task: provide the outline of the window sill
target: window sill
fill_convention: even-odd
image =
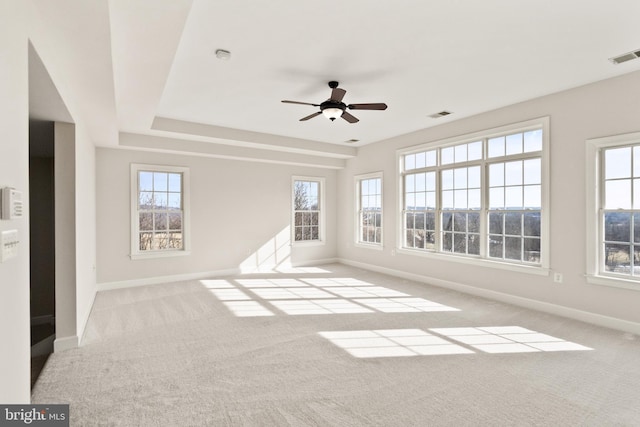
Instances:
[[[134,260],[151,259],[173,257],[186,256],[190,255],[190,251],[180,250],[182,251],[161,251],[149,253],[142,253],[130,254],[130,259]]]
[[[358,248],[362,248],[376,250],[382,251],[384,249],[382,245],[383,244],[370,244],[361,242],[358,242],[354,243],[354,246]]]
[[[632,280],[624,278],[608,276],[587,274],[585,276],[588,284],[612,287],[635,290],[640,292],[640,281]]]
[[[399,254],[404,254],[418,256],[435,259],[439,261],[448,261],[477,266],[499,269],[540,276],[549,276],[550,270],[541,266],[529,265],[524,265],[512,263],[496,261],[482,258],[475,258],[432,252],[426,252],[418,250],[414,250],[405,248],[399,248],[395,251]]]
[[[291,246],[299,247],[314,246],[322,246],[326,244],[326,242],[322,240],[315,240],[311,241],[292,241]]]

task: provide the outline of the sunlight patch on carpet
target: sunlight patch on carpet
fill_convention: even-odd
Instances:
[[[303,281],[311,285],[319,287],[350,286],[374,286],[373,284],[358,279],[352,278],[304,278]]]
[[[434,312],[457,311],[461,311],[458,309],[437,303],[421,298],[369,298],[367,299],[355,299],[356,302],[386,313],[411,312]]]
[[[251,300],[252,298],[240,290],[236,289],[211,289],[210,292],[216,296],[219,300],[224,301],[232,301],[247,300]]]
[[[261,304],[255,301],[224,301],[224,303],[236,316],[241,317],[255,317],[270,316],[274,316],[274,313],[265,307]]]
[[[443,355],[472,354],[476,350],[486,353],[517,353],[594,350],[579,344],[517,326],[505,327],[480,327],[434,328],[428,330],[434,334],[418,329],[331,331],[319,332],[319,335],[325,338],[338,347],[343,349],[353,356],[359,358],[398,357],[425,355]]]
[[[297,287],[305,287],[310,286],[296,279],[284,278],[279,279],[239,279],[235,281],[243,287],[252,288],[267,288],[282,287],[286,288]]]
[[[336,296],[316,288],[258,288],[256,289],[249,289],[255,294],[259,296],[260,298],[268,300],[287,299],[314,298],[335,298]]]
[[[419,329],[394,329],[390,330],[366,330],[344,331],[331,331],[319,332],[319,334],[335,345],[343,349],[353,356],[359,358],[399,357],[433,355],[473,354],[472,350],[450,342]]]
[[[269,304],[287,315],[338,314],[370,313],[374,312],[391,313],[419,313],[461,310],[421,298],[417,298],[405,293],[352,278],[342,277],[339,278],[265,278],[225,280],[200,280],[201,284],[219,300],[223,302],[237,317],[243,317],[275,314],[268,308]],[[243,305],[231,303],[240,301],[256,303]]]
[[[236,288],[229,281],[225,280],[200,280],[200,282],[205,288],[212,289],[234,288]]]
[[[593,349],[579,344],[517,326],[502,326],[498,327],[475,327],[453,328],[432,328],[430,331],[487,353],[512,353],[566,351],[584,351]]]
[[[300,300],[288,301],[284,300],[274,301],[270,301],[273,305],[288,315],[332,314],[370,313],[374,311],[344,299],[333,299],[329,300],[323,299],[317,299],[315,300]]]

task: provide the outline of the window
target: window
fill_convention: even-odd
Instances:
[[[405,215],[404,231],[402,235],[406,236],[405,247],[424,249],[434,249],[435,241],[435,193],[435,172],[431,171],[422,173],[408,174],[404,177],[405,187],[405,201],[404,205]]]
[[[540,263],[541,214],[541,157],[531,159],[489,164],[489,239],[490,243],[489,257],[536,263]]]
[[[640,133],[589,140],[588,143],[588,181],[596,191],[588,199],[588,227],[598,230],[598,235],[588,231],[588,260],[589,276],[601,276],[604,280],[640,281]]]
[[[548,268],[546,201],[546,147],[548,119],[543,118],[409,149],[399,151],[402,219],[400,249],[408,249],[411,253],[456,255],[464,260],[492,260],[511,265]]]
[[[441,189],[442,199],[442,251],[476,255],[480,255],[479,232],[481,200],[480,194],[481,190],[480,185],[481,179],[480,166],[473,166],[451,169],[445,169],[441,171],[442,183]]]
[[[368,245],[374,245],[381,246],[382,242],[382,173],[375,173],[356,177],[357,217],[357,231],[356,242]]]
[[[320,242],[324,240],[323,202],[324,178],[314,178],[294,177],[293,182],[293,228],[292,233],[294,242]]]
[[[189,241],[187,236],[188,226],[187,214],[188,199],[187,195],[188,181],[188,168],[132,164],[131,168],[132,204],[132,243],[131,254],[132,258],[144,258],[162,256],[182,255],[187,254]]]

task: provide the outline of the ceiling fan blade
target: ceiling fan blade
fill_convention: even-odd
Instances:
[[[355,123],[359,121],[359,119],[349,113],[345,111],[342,115],[341,117],[350,123]]]
[[[302,102],[286,100],[283,100],[280,102],[285,103],[296,104],[305,105],[309,105],[313,106],[318,107],[321,105],[317,104]]]
[[[302,118],[298,121],[305,121],[315,117],[323,113],[321,112],[316,112],[312,114]]]
[[[337,102],[341,102],[344,97],[346,93],[346,90],[339,88],[335,87],[332,91],[330,99]]]
[[[362,103],[360,104],[350,104],[347,106],[349,109],[364,110],[386,110],[388,106],[384,103]]]

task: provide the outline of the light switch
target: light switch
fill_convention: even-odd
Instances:
[[[18,250],[19,239],[18,238],[18,230],[9,230],[1,232],[1,243],[2,247],[0,253],[0,262],[4,262],[9,259],[17,256]]]

